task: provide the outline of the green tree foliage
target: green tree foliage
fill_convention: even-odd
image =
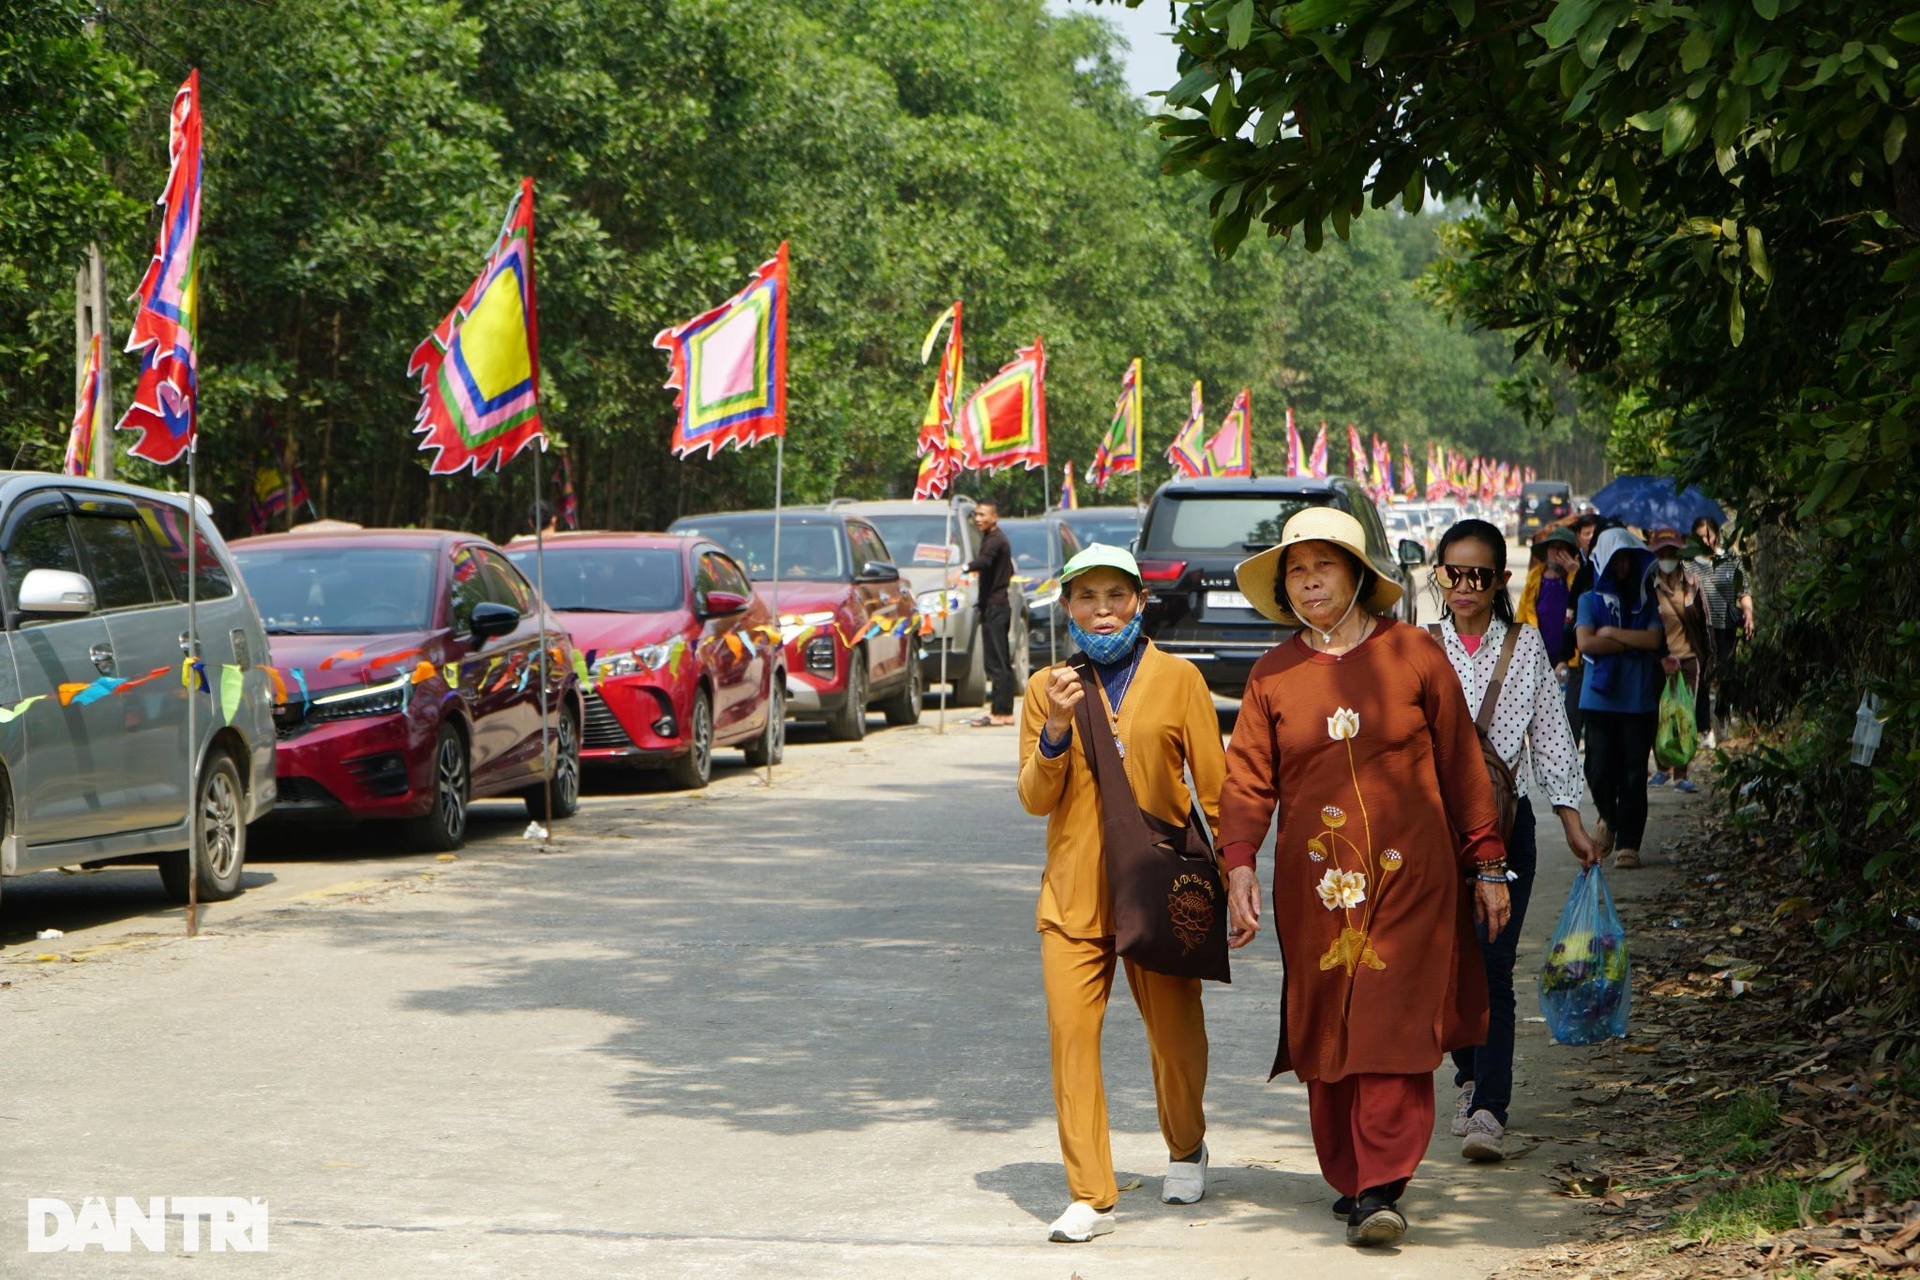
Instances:
[[[1742,666],[1746,707],[1791,731],[1737,774],[1764,783],[1753,793],[1799,828],[1808,855],[1848,877],[1857,912],[1835,927],[1873,973],[1897,963],[1914,992],[1920,872],[1920,472],[1913,455],[1920,375],[1920,175],[1907,139],[1920,91],[1920,17],[1906,7],[1839,0],[1562,0],[1483,4],[1465,0],[1219,0],[1183,10],[1181,79],[1168,96],[1169,168],[1206,178],[1216,244],[1230,251],[1256,223],[1319,247],[1328,227],[1344,238],[1362,211],[1438,197],[1476,202],[1471,252],[1443,268],[1444,287],[1464,314],[1572,367],[1623,422],[1636,460],[1663,464],[1735,502],[1770,575],[1766,634]],[[1886,697],[1886,740],[1871,771],[1846,763],[1853,710],[1865,690]]]

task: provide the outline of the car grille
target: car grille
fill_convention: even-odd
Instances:
[[[582,734],[583,749],[627,749],[635,745],[597,692],[590,692],[584,695],[585,716]]]
[[[281,776],[277,781],[277,804],[282,807],[308,806],[317,807],[340,807],[341,802],[321,784],[312,779],[298,776]]]

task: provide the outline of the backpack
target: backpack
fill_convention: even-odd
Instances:
[[[1518,806],[1517,782],[1514,773],[1495,748],[1490,737],[1490,729],[1504,681],[1515,649],[1520,628],[1518,624],[1509,624],[1498,661],[1477,713],[1475,727],[1498,814],[1497,830],[1504,844],[1510,838]],[[1427,630],[1444,649],[1444,638],[1440,624],[1428,624]]]

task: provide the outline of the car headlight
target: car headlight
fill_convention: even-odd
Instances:
[[[312,723],[376,715],[392,714],[403,710],[407,700],[408,690],[404,683],[397,682],[355,696],[317,700],[310,705],[307,717]]]
[[[671,658],[672,646],[664,644],[642,646],[632,651],[616,653],[602,657],[595,663],[597,674],[602,677],[615,677],[632,675],[644,671],[655,671],[667,665]]]
[[[780,618],[783,643],[790,643],[807,630],[833,626],[836,621],[836,615],[831,611],[818,611],[801,614],[783,614]]]

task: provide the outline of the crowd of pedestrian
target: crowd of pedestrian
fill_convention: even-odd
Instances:
[[[1211,697],[1196,666],[1157,648],[1141,631],[1145,584],[1130,552],[1095,543],[1061,572],[1070,632],[1085,658],[1037,672],[1025,687],[1020,746],[1019,799],[1048,825],[1038,916],[1059,1135],[1071,1202],[1049,1231],[1055,1241],[1084,1241],[1113,1231],[1116,1199],[1099,1041],[1116,965],[1123,965],[1146,1029],[1167,1163],[1161,1198],[1184,1205],[1205,1195],[1207,1038],[1199,977],[1170,975],[1140,943],[1161,909],[1184,946],[1211,946],[1214,911],[1225,908],[1224,948],[1244,948],[1270,923],[1286,964],[1273,1077],[1289,1070],[1306,1085],[1314,1151],[1352,1245],[1395,1245],[1408,1230],[1400,1200],[1428,1150],[1436,1115],[1434,1073],[1450,1055],[1458,1094],[1451,1127],[1467,1160],[1503,1160],[1513,1089],[1516,946],[1536,882],[1538,807],[1550,808],[1578,864],[1638,868],[1652,784],[1697,791],[1684,759],[1649,777],[1662,696],[1686,689],[1703,740],[1715,732],[1712,679],[1754,617],[1744,566],[1711,519],[1646,537],[1594,514],[1543,531],[1533,544],[1516,605],[1504,533],[1484,520],[1462,520],[1440,539],[1432,577],[1444,616],[1426,629],[1393,617],[1403,589],[1372,567],[1359,521],[1329,507],[1295,513],[1276,544],[1239,564],[1238,585],[1249,606],[1296,633],[1254,665],[1224,754]],[[1205,817],[1225,876],[1183,875],[1164,909],[1143,901],[1127,866],[1102,853],[1133,808],[1159,833]],[[1275,833],[1267,914],[1256,851]],[[1599,818],[1590,833],[1581,816],[1583,782]]]

